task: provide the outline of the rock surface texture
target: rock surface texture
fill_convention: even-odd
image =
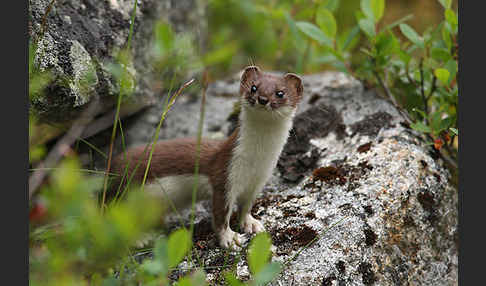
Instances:
[[[106,110],[112,106],[118,91],[117,83],[109,71],[109,65],[116,51],[126,47],[134,1],[130,0],[29,0],[29,21],[31,41],[38,44],[34,61],[41,70],[49,69],[55,76],[55,82],[49,85],[44,95],[31,102],[37,112],[49,121],[65,121],[76,117],[79,109],[85,106],[95,94],[99,95]],[[137,0],[138,5],[134,25],[134,32],[131,46],[134,58],[132,66],[127,69],[136,80],[135,98],[140,106],[152,103],[155,91],[150,86],[150,80],[153,75],[149,58],[155,20],[162,20],[170,24],[177,33],[192,30],[195,25],[200,31],[206,27],[197,0]],[[205,34],[201,32],[197,36],[201,38]]]
[[[279,276],[273,281],[271,285],[458,285],[458,231],[457,190],[449,182],[449,174],[430,146],[426,145],[406,124],[394,107],[371,90],[365,90],[359,82],[340,73],[323,73],[303,77],[305,102],[300,106],[294,122],[294,127],[272,178],[256,201],[251,213],[261,220],[272,237],[276,251],[273,261],[288,262]],[[206,267],[208,281],[219,285],[223,280],[219,266],[236,264],[238,279],[247,280],[250,276],[244,253],[227,253],[218,247],[210,224],[209,201],[198,205],[194,241],[199,257]],[[226,135],[233,124],[227,118],[237,97],[225,98],[221,96],[238,93],[238,75],[228,80],[215,82],[208,88],[204,136],[216,137]],[[169,111],[160,139],[196,135],[200,104],[199,99],[189,97],[176,103],[175,109]],[[127,133],[138,134],[145,124],[152,131],[161,112],[155,107],[133,121]],[[171,228],[178,228],[180,221],[178,217],[169,220]],[[139,144],[142,139],[133,134],[132,144]],[[182,213],[185,223],[189,223],[187,211]],[[288,260],[309,243],[292,261]],[[190,263],[186,261],[180,266],[189,267]]]

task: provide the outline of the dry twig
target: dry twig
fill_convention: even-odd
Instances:
[[[38,164],[35,169],[38,169],[29,177],[29,201],[35,192],[42,183],[47,174],[48,168],[53,168],[63,156],[69,148],[82,133],[85,128],[92,120],[100,108],[98,95],[93,100],[74,123],[69,130],[56,144],[49,153],[44,161]]]

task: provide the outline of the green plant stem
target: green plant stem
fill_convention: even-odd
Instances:
[[[81,138],[79,138],[77,142],[81,141],[82,142],[89,146],[91,149],[89,150],[94,150],[98,153],[105,159],[107,159],[107,155],[98,148],[86,140]]]
[[[118,96],[115,116],[112,131],[109,150],[107,166],[106,171],[108,173],[110,172],[113,148],[115,137],[116,137],[117,123],[119,119],[120,109],[123,94],[119,93]],[[128,38],[127,43],[127,51],[129,52],[130,50],[133,31],[134,21],[137,5],[137,0],[134,1],[134,6],[132,15],[132,19],[130,25]],[[106,174],[105,177],[103,187],[103,191],[101,209],[102,213],[106,205],[105,205],[107,186],[108,188],[108,177]],[[124,72],[127,73],[127,66],[125,63],[124,68]],[[121,85],[121,78],[120,80],[120,87]]]
[[[155,149],[155,145],[157,141],[161,127],[162,124],[165,119],[166,115],[173,105],[178,96],[181,94],[184,89],[194,82],[194,79],[191,79],[191,80],[187,82],[179,88],[175,95],[171,96],[171,97],[168,104],[162,114],[158,125],[156,131],[150,152],[147,165],[145,171],[141,186],[141,190],[143,191],[148,174],[154,149]],[[170,96],[169,93],[168,96]]]
[[[190,232],[192,236],[194,228],[195,208],[196,200],[197,196],[197,192],[199,181],[199,171],[200,151],[200,147],[202,138],[202,134],[204,118],[205,108],[205,104],[207,85],[207,71],[205,71],[203,75],[203,85],[204,83],[202,94],[200,113],[200,117],[198,127],[198,131],[196,149],[196,157],[194,173],[194,181],[192,194],[191,213],[191,219]]]
[[[421,96],[423,103],[424,107],[424,111],[426,115],[426,116],[424,119],[425,123],[428,124],[428,119],[429,111],[427,99],[425,93],[424,73],[423,70],[423,58],[421,58],[419,66],[420,78],[420,90]]]
[[[401,107],[398,104],[394,97],[391,93],[387,85],[383,80],[380,75],[376,70],[373,70],[373,72],[379,84],[382,88],[384,91],[386,96],[391,102],[393,104],[400,114],[402,114],[405,120],[409,123],[413,122],[412,121],[407,112],[403,111]]]
[[[120,109],[122,99],[122,95],[121,92],[118,96],[116,110],[115,116],[111,137],[109,150],[108,159],[106,170],[106,173],[109,173],[111,168],[111,164],[113,149],[113,147],[116,135],[117,126],[116,122],[118,121]],[[108,185],[108,175],[105,175],[103,187],[102,203],[101,206],[102,212],[105,207],[106,193]]]
[[[132,11],[131,20],[129,31],[129,33],[127,43],[127,49],[129,50],[131,46],[132,37],[133,35],[133,31],[135,19],[137,7],[138,0],[134,0],[134,6]]]
[[[112,176],[119,176],[118,174],[112,173],[107,173],[102,171],[98,171],[89,169],[74,169],[74,171],[90,173],[95,174],[107,175]],[[48,171],[55,170],[59,170],[62,168],[32,168],[28,170],[31,171],[38,171],[43,170]]]
[[[432,94],[436,91],[437,85],[436,83],[437,79],[437,78],[434,74],[433,79],[431,85],[430,91],[428,96],[427,96],[426,100],[428,103],[429,99],[434,95]]]

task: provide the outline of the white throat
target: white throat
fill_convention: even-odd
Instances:
[[[238,196],[243,197],[245,201],[253,200],[257,194],[263,187],[272,174],[272,172],[276,165],[281,152],[287,140],[292,125],[292,121],[295,111],[290,108],[280,115],[267,110],[259,109],[247,106],[242,108],[240,115],[240,128],[236,145],[233,151],[229,169],[227,186],[229,190],[227,203],[232,204]]]

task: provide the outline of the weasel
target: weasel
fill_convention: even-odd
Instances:
[[[200,146],[198,200],[212,198],[212,223],[221,247],[239,250],[244,241],[243,236],[230,228],[230,219],[234,204],[238,208],[241,229],[247,233],[257,233],[265,230],[263,224],[252,216],[250,212],[254,200],[272,174],[289,134],[297,107],[302,98],[303,88],[301,78],[293,73],[277,76],[262,72],[257,66],[247,66],[241,77],[239,90],[241,105],[239,125],[226,140],[215,140],[203,139]],[[195,165],[197,140],[193,138],[184,138],[157,142],[155,146],[145,189],[164,198],[169,198],[177,208],[191,205]],[[137,162],[141,162],[132,179],[138,182],[142,180],[146,167],[149,152],[143,153],[144,145],[126,151],[126,156],[129,160],[128,173],[130,177]],[[122,175],[128,160],[124,161],[124,154],[121,154],[113,160],[113,171]],[[119,181],[112,187],[117,190]]]

